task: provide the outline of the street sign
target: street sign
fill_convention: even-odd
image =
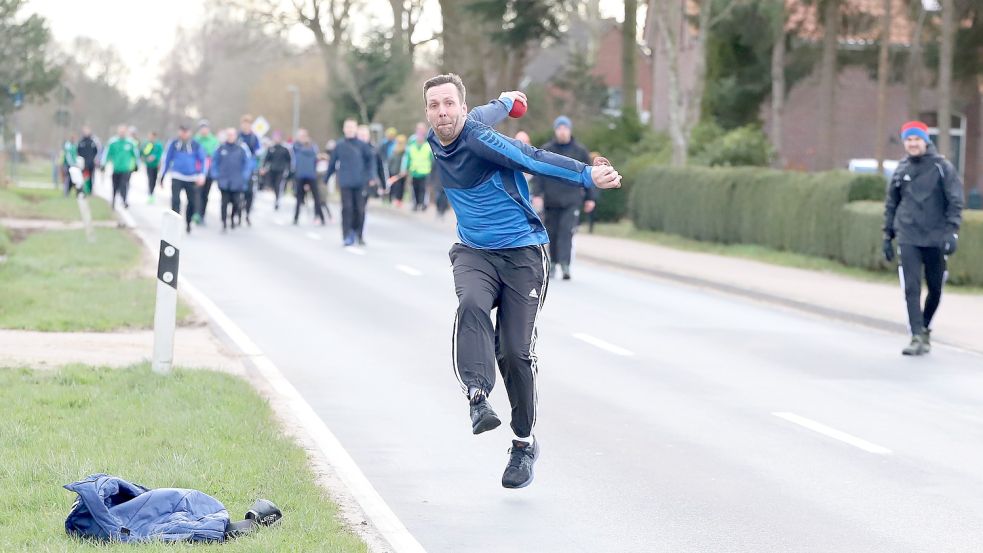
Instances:
[[[253,123],[252,130],[257,136],[262,137],[269,132],[270,126],[267,120],[262,116],[258,116]]]

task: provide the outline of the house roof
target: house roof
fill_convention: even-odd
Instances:
[[[842,0],[842,10],[853,25],[841,30],[840,43],[865,44],[877,41],[880,37],[880,19],[884,13],[884,0]],[[808,4],[800,0],[786,0],[786,8],[788,15],[787,30],[806,40],[819,41],[823,36],[823,27],[820,21],[818,5]],[[909,16],[909,0],[892,0],[891,8],[892,20],[890,38],[891,44],[907,46],[910,44],[914,23]]]

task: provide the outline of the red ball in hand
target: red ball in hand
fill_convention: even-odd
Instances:
[[[513,118],[520,118],[526,113],[527,109],[527,105],[523,101],[516,99],[513,103],[512,108],[508,115]]]

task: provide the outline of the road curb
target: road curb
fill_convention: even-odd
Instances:
[[[894,333],[907,333],[907,327],[900,323],[843,310],[836,309],[757,290],[699,277],[675,272],[616,261],[599,256],[577,252],[577,258],[594,263],[640,273],[693,286],[711,289],[729,294],[786,307],[829,318],[840,320]],[[941,343],[962,349],[976,350],[955,344],[938,341]]]
[[[270,405],[283,433],[294,440],[308,455],[309,466],[319,487],[327,491],[338,506],[338,516],[344,526],[361,539],[371,553],[425,553],[424,549],[410,533],[378,494],[331,431],[259,347],[200,290],[185,277],[179,292],[207,322],[212,336],[240,352],[242,364],[246,370],[245,379]],[[143,233],[130,213],[120,206],[114,210],[120,220],[120,226],[128,229],[152,254],[157,252],[156,240]]]

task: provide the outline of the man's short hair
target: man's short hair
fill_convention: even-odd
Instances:
[[[424,99],[426,104],[426,96],[428,89],[445,84],[452,84],[457,88],[460,100],[462,104],[465,103],[466,95],[466,88],[460,76],[452,73],[435,76],[425,82],[423,90]]]
[[[244,114],[240,119],[240,123],[252,123],[254,119],[252,115],[250,114]]]

